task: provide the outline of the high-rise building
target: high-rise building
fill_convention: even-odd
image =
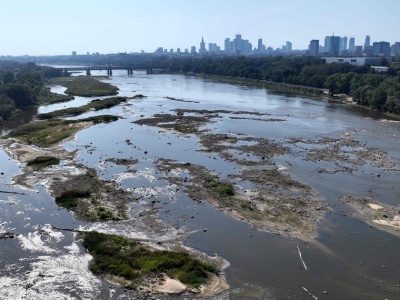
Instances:
[[[203,36],[200,43],[200,47],[199,52],[201,54],[205,54],[206,52],[205,44]]]
[[[318,56],[319,52],[319,40],[311,40],[310,43],[309,48],[309,52],[311,56]]]
[[[262,48],[263,43],[262,45],[262,40],[260,37],[258,40],[258,46],[257,50],[260,52],[261,52],[263,47]]]
[[[340,42],[341,40],[339,36],[335,36],[333,34],[330,38],[330,42],[329,55],[332,56],[338,56],[340,51]]]
[[[370,47],[370,36],[368,35],[367,34],[365,40],[364,45],[364,49],[368,47]]]
[[[342,39],[341,37],[341,51],[346,51],[347,49],[348,39],[345,35]]]
[[[288,52],[288,53],[292,52],[292,43],[289,41],[287,41],[286,44],[286,52]]]
[[[227,52],[231,52],[231,48],[230,45],[231,43],[230,38],[226,38],[224,42],[224,50]]]
[[[400,42],[395,42],[394,47],[395,45],[394,51],[394,55],[396,56],[400,56]]]
[[[242,39],[240,34],[237,34],[233,42],[234,42],[234,47],[233,52],[234,50],[235,54],[240,54],[241,49],[242,51],[241,45],[242,47]]]
[[[191,54],[196,54],[197,53],[196,50],[196,46],[191,46]]]
[[[351,37],[349,40],[349,47],[348,49],[350,53],[353,53],[355,44],[355,37]]]
[[[330,43],[331,39],[330,39],[331,37],[330,36],[326,36],[325,38],[324,45],[324,52],[329,52],[330,48]]]
[[[390,43],[388,42],[383,41],[379,42],[374,42],[373,45],[373,55],[376,56],[390,56],[391,52],[391,50]]]

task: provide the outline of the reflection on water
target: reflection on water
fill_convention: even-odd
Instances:
[[[134,221],[117,225],[110,223],[103,225],[78,222],[64,209],[58,209],[41,184],[36,191],[23,191],[27,195],[0,194],[0,231],[11,231],[22,235],[12,241],[0,240],[0,259],[6,268],[0,276],[8,284],[0,283],[0,292],[8,291],[25,280],[30,280],[36,292],[46,279],[52,292],[83,299],[88,288],[93,289],[92,299],[117,299],[118,292],[110,297],[109,284],[97,281],[84,271],[86,258],[67,232],[58,240],[40,237],[38,232],[49,224],[62,228],[89,228],[141,238],[164,238],[139,226],[139,213],[156,197],[161,203],[157,210],[160,219],[171,228],[171,236],[180,234],[184,231],[192,233],[183,243],[211,255],[216,253],[230,261],[230,266],[225,271],[231,289],[213,299],[312,299],[305,289],[320,299],[396,299],[399,295],[400,262],[398,258],[400,242],[398,237],[370,227],[361,221],[348,217],[349,208],[337,201],[339,195],[371,196],[376,200],[398,206],[399,192],[391,187],[397,186],[398,174],[380,170],[381,177],[371,176],[379,170],[368,165],[362,166],[352,173],[321,174],[315,171],[323,162],[314,163],[304,160],[306,151],[314,148],[303,143],[296,145],[288,142],[292,138],[318,140],[323,137],[337,138],[343,136],[383,150],[395,161],[400,161],[400,154],[398,150],[399,123],[359,107],[342,105],[321,100],[272,93],[265,90],[225,84],[199,78],[174,75],[146,75],[137,71],[133,76],[127,76],[124,71],[115,71],[114,76],[106,81],[117,85],[122,96],[145,95],[145,99],[130,100],[128,105],[115,107],[103,112],[90,112],[78,118],[104,113],[120,115],[121,119],[113,123],[96,125],[77,134],[77,139],[64,145],[69,150],[79,149],[77,162],[96,169],[103,180],[115,180],[137,196],[144,196],[139,203],[132,205],[130,213]],[[163,158],[202,165],[223,177],[240,172],[241,167],[219,157],[217,153],[202,153],[196,135],[184,135],[163,131],[158,128],[136,125],[133,121],[160,113],[170,113],[175,108],[264,112],[283,122],[265,122],[249,119],[229,119],[229,113],[221,114],[205,127],[215,133],[240,134],[274,140],[291,149],[291,154],[275,158],[275,162],[295,178],[315,188],[333,209],[320,224],[317,243],[301,241],[254,230],[246,223],[232,218],[208,204],[193,201],[183,192],[168,184],[154,167],[158,159]],[[46,276],[36,282],[24,272],[43,272],[50,275],[54,266],[43,270],[43,259],[37,259],[38,255],[50,256],[53,249],[59,256],[59,279],[68,274],[76,279],[69,282],[76,290],[66,291]],[[89,99],[78,97],[71,102],[40,107],[39,112],[46,112],[66,107],[85,104]],[[138,159],[139,163],[129,168],[107,162],[108,158]],[[33,110],[23,119],[2,125],[1,130],[4,135],[14,126],[32,119],[37,110]],[[66,268],[64,259],[74,254],[70,261],[80,261],[83,267],[81,275],[76,274],[76,268]],[[10,184],[10,177],[1,177],[0,190],[22,191]],[[19,171],[15,162],[8,161],[0,167],[8,175]],[[79,276],[86,277],[85,288],[78,284]],[[307,271],[300,260],[297,246],[301,250]],[[193,102],[169,101],[165,97],[188,100]],[[20,282],[11,281],[15,276]],[[100,72],[92,75],[105,75]]]
[[[2,136],[6,135],[14,128],[18,127],[18,126],[29,122],[36,116],[38,112],[38,108],[34,107],[36,108],[31,108],[20,113],[12,120],[6,121],[2,123],[0,123],[0,136]]]

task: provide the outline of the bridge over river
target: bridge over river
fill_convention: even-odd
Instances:
[[[59,69],[61,69],[63,73],[67,73],[77,71],[86,71],[86,75],[89,76],[91,75],[91,71],[96,70],[102,70],[107,71],[107,76],[112,76],[113,72],[113,70],[127,70],[128,75],[132,75],[133,74],[133,70],[146,70],[147,74],[152,74],[154,69],[155,70],[166,70],[167,68],[163,66],[151,66],[153,67],[145,66],[134,66],[136,67],[128,66],[88,66],[84,67],[59,67]]]

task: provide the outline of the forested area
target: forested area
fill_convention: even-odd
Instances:
[[[323,59],[319,58],[302,56],[285,58],[281,57],[228,57],[192,59],[169,59],[168,64],[169,70],[173,72],[195,73],[246,78],[258,80],[265,80],[274,82],[328,89],[331,96],[342,94],[350,95],[354,101],[361,105],[385,112],[400,114],[400,67],[394,63],[389,69],[387,73],[375,73],[370,65],[356,66],[340,63],[327,64]],[[389,66],[388,61],[383,58],[379,63],[383,66]]]
[[[37,104],[40,97],[49,93],[48,89],[45,88],[45,80],[47,79],[61,76],[61,70],[49,67],[39,66],[33,63],[24,64],[10,61],[0,61],[0,121],[9,119],[17,112],[33,106]]]

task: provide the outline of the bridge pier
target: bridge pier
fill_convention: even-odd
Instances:
[[[112,68],[108,68],[107,70],[107,74],[108,76],[112,76]]]
[[[127,68],[128,75],[133,75],[133,68]]]
[[[86,68],[86,74],[87,76],[91,76],[91,71],[89,67],[87,70]]]
[[[153,72],[152,68],[147,68],[147,74],[153,74]]]

